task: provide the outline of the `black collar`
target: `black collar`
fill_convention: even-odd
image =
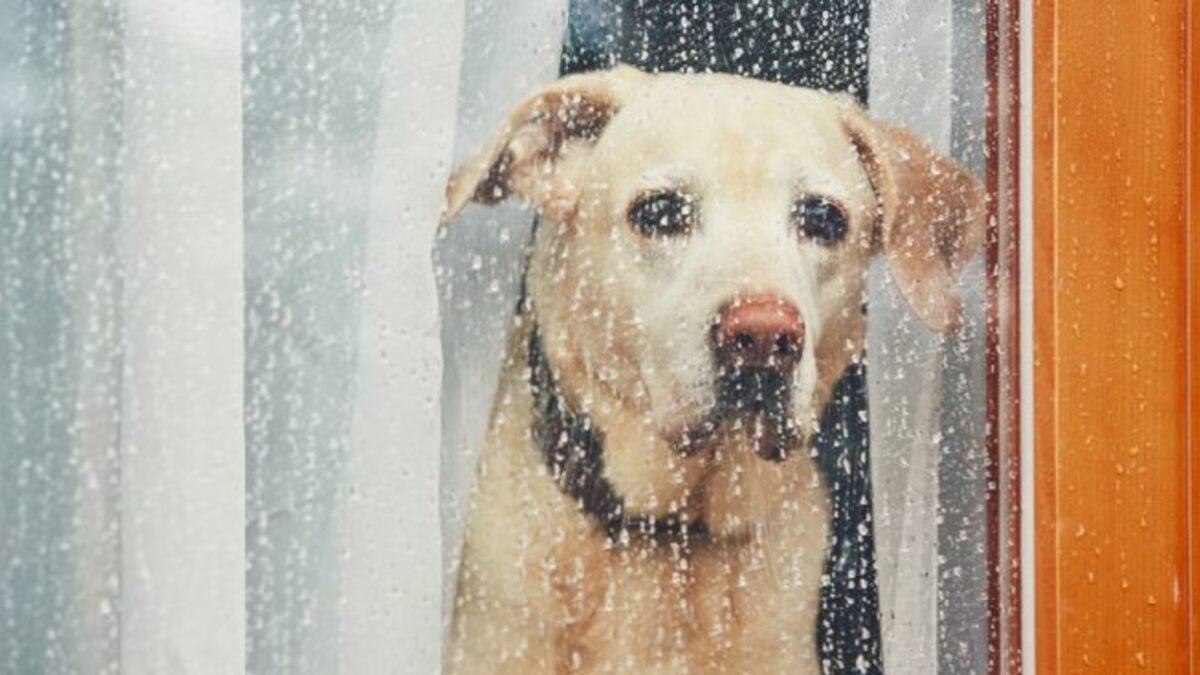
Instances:
[[[709,532],[704,521],[689,521],[686,515],[674,511],[661,516],[626,513],[624,501],[604,474],[603,435],[584,414],[571,410],[559,388],[557,379],[545,355],[537,323],[529,312],[528,316],[533,323],[528,343],[529,380],[533,399],[533,437],[552,476],[564,493],[576,501],[581,511],[593,519],[612,542],[620,544],[637,538],[660,540],[680,540],[684,542],[705,538]]]

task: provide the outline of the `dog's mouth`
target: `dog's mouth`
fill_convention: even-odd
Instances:
[[[770,461],[783,461],[802,447],[803,435],[791,412],[792,396],[791,377],[787,374],[771,368],[730,368],[719,371],[715,384],[716,401],[711,410],[698,421],[686,426],[673,442],[683,455],[693,455],[710,448],[721,431],[732,431],[749,438],[754,451],[760,458]]]

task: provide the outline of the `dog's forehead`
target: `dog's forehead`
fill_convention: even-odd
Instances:
[[[629,96],[601,139],[606,161],[649,174],[652,181],[655,173],[682,174],[679,178],[724,182],[738,177],[764,179],[779,183],[850,184],[860,179],[856,151],[840,120],[842,101],[829,93],[721,75],[658,75]]]

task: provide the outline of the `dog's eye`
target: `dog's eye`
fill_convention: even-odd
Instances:
[[[661,191],[643,195],[633,202],[628,212],[628,221],[639,234],[649,237],[666,237],[686,234],[692,230],[695,222],[696,210],[693,197],[674,191]]]
[[[840,241],[846,236],[848,226],[845,214],[835,203],[820,197],[808,197],[797,202],[793,208],[793,220],[802,236],[824,245],[831,245]]]

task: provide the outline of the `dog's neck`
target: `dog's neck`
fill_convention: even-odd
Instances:
[[[537,322],[529,312],[532,325],[528,342],[529,381],[533,405],[533,437],[553,478],[566,495],[577,502],[581,511],[594,521],[609,540],[616,544],[625,544],[638,540],[697,542],[708,537],[708,527],[703,521],[691,520],[684,514],[672,511],[658,516],[626,512],[624,500],[604,474],[603,432],[593,425],[586,415],[571,408],[559,387],[558,380],[546,356]]]

